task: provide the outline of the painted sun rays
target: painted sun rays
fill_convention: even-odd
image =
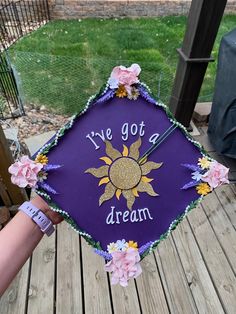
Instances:
[[[153,170],[161,167],[163,164],[145,160],[139,161],[139,149],[141,145],[141,140],[140,138],[132,144],[131,144],[129,148],[125,145],[123,145],[123,153],[120,152],[112,146],[111,142],[107,141],[105,142],[106,148],[106,156],[100,158],[105,164],[98,168],[90,168],[85,171],[85,173],[90,173],[95,177],[100,179],[98,185],[105,185],[105,190],[99,199],[99,207],[105,202],[115,197],[119,200],[121,195],[127,200],[127,207],[131,210],[136,198],[139,197],[139,193],[146,193],[152,196],[158,196],[150,183],[153,179],[146,176]]]

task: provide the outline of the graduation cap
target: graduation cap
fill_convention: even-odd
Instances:
[[[121,66],[114,68],[107,83],[101,91],[89,99],[84,109],[59,130],[53,138],[39,150],[34,163],[43,165],[37,176],[36,192],[46,200],[51,208],[61,214],[69,224],[93,246],[96,253],[104,257],[107,262],[105,270],[112,273],[112,283],[126,286],[129,279],[137,277],[141,272],[139,261],[154,250],[170,233],[185,216],[192,209],[212,190],[223,183],[228,183],[228,169],[208,156],[200,144],[191,137],[184,126],[175,120],[167,107],[153,98],[149,89],[145,84],[139,81],[140,68],[137,63],[128,68]]]

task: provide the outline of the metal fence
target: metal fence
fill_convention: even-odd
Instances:
[[[23,0],[15,1],[5,0],[0,3],[0,34],[1,42],[0,40],[1,47],[0,45],[1,50],[6,49],[18,39],[24,35],[29,33],[40,26],[46,24],[50,19],[49,9],[47,0]]]
[[[2,53],[0,56],[0,118],[3,119],[20,116],[24,114],[23,102],[22,102],[19,91],[19,87],[17,86],[17,82],[12,68],[6,54]]]
[[[24,114],[23,103],[19,87],[19,81],[10,62],[9,54],[7,53],[7,49],[20,38],[47,23],[50,19],[48,0],[21,0],[15,1],[5,0],[0,3],[0,119],[3,119],[20,116]]]

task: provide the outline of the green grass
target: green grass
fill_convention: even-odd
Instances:
[[[122,64],[127,66],[133,63],[139,63],[142,69],[141,80],[148,84],[156,97],[167,103],[170,96],[178,58],[176,48],[180,47],[184,34],[186,22],[186,17],[180,16],[171,17],[128,19],[109,19],[105,20],[93,19],[62,21],[53,21],[31,34],[18,41],[10,50],[12,61],[19,75],[20,81],[26,102],[49,106],[60,112],[71,114],[78,111],[85,105],[88,98],[99,90],[106,81],[113,67]],[[206,101],[211,99],[213,90],[216,67],[216,63],[209,64],[200,99]],[[224,16],[212,55],[216,58],[221,36],[235,27],[236,16]]]

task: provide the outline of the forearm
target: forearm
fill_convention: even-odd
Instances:
[[[39,226],[33,222],[29,216],[23,212],[19,212],[3,229],[0,233],[0,296],[1,296],[12,280],[31,254],[34,249],[37,245],[43,236],[43,232],[41,231]],[[52,211],[44,200],[40,196],[35,196],[30,202],[37,208],[41,210],[52,222],[54,225],[59,223],[64,219],[57,213]]]
[[[7,225],[0,233],[0,295],[1,295],[26,261],[43,236],[43,234],[39,227],[25,214],[23,212],[19,212]]]

